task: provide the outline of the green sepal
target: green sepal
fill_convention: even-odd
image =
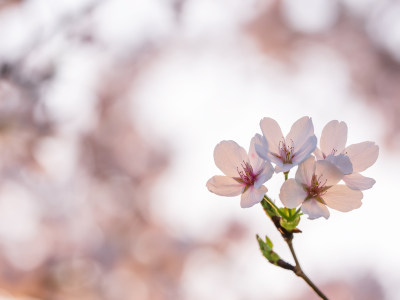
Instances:
[[[299,223],[301,219],[299,214],[298,214],[292,218],[281,218],[280,223],[280,225],[288,231],[292,231],[296,228]]]
[[[271,240],[266,236],[266,240],[265,242],[257,235],[256,237],[259,244],[260,249],[264,257],[271,263],[277,265],[280,259],[279,255],[274,252],[273,249],[273,244]]]
[[[299,211],[301,210],[296,210],[296,208],[290,209],[285,207],[283,208],[279,208],[279,213],[281,217],[280,221],[280,225],[288,231],[291,232],[296,229],[296,228],[300,221],[300,216],[303,214]]]
[[[261,203],[265,212],[271,219],[274,223],[278,230],[284,235],[288,237],[292,233],[297,233],[302,231],[296,228],[300,221],[300,217],[302,214],[300,210],[295,208],[290,209],[285,207],[279,208],[265,195]]]
[[[291,209],[284,207],[283,208],[279,208],[279,212],[282,217],[284,218],[288,218],[293,217],[291,216],[295,213],[296,209]]]

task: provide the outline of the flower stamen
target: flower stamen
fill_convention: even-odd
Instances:
[[[282,139],[279,143],[279,154],[273,153],[271,154],[280,159],[281,159],[284,164],[290,164],[294,163],[292,161],[295,155],[294,150],[294,143],[292,139],[290,139],[290,146],[287,142],[283,136]]]
[[[311,181],[311,183],[309,186],[305,186],[304,188],[307,193],[308,194],[306,199],[309,199],[313,198],[324,204],[325,204],[322,198],[322,197],[330,187],[331,186],[326,186],[327,180],[323,181],[322,175],[321,174],[318,178],[316,174],[313,174]]]
[[[237,167],[238,175],[239,173],[240,178],[235,178],[236,180],[241,182],[248,186],[254,185],[255,180],[256,182],[257,176],[259,174],[254,174],[254,172],[252,166],[251,167],[250,163],[243,161],[242,165],[241,163],[242,170],[239,170],[239,167]]]

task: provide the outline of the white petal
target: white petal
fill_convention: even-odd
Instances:
[[[349,146],[344,150],[344,154],[348,155],[352,163],[353,167],[353,172],[361,172],[371,166],[376,162],[379,152],[379,147],[372,142],[361,142],[363,143],[354,144]]]
[[[360,207],[363,203],[361,201],[363,197],[362,191],[353,190],[349,188],[345,185],[336,185],[327,190],[326,194],[322,197],[324,202],[330,207],[339,211],[343,212],[347,212]]]
[[[317,139],[315,135],[312,136],[311,135],[303,145],[302,148],[298,149],[295,148],[293,162],[294,164],[298,164],[300,163],[309,157],[315,150],[317,142]]]
[[[359,190],[366,190],[372,188],[376,181],[372,178],[366,177],[358,173],[354,173],[349,175],[344,175],[343,180],[350,189]]]
[[[232,177],[238,177],[238,173],[237,168],[241,166],[244,162],[248,162],[248,156],[245,149],[240,146],[234,141],[223,141],[216,145],[214,152],[214,160],[217,167],[226,175]]]
[[[279,144],[283,139],[284,138],[280,127],[276,121],[270,118],[266,117],[267,118],[263,118],[260,122],[260,127],[264,136],[266,139],[268,143],[269,149],[270,152],[279,153]]]
[[[314,129],[313,124],[311,118],[305,116],[296,121],[292,126],[290,131],[286,138],[286,142],[290,145],[292,141],[293,142],[295,149],[299,149],[303,147],[304,143],[308,140],[309,137],[314,135]]]
[[[298,168],[296,173],[295,178],[298,183],[303,184],[309,185],[311,184],[312,176],[314,175],[315,171],[315,158],[311,155],[309,158],[300,164]]]
[[[256,134],[254,138],[255,138],[255,150],[258,155],[259,156],[264,159],[267,160],[268,160],[268,156],[269,150],[268,143],[264,136],[259,135],[261,134]]]
[[[218,195],[223,196],[236,196],[240,194],[241,194],[244,189],[244,184],[242,184],[233,179],[233,178],[225,176],[213,176],[213,177],[209,179],[206,185],[209,191]]]
[[[309,216],[309,219],[314,219],[318,218],[322,216],[326,219],[328,219],[330,215],[329,211],[326,206],[313,198],[307,200],[303,203],[301,207],[301,211]]]
[[[281,188],[279,196],[282,203],[288,208],[295,208],[301,204],[305,199],[307,197],[307,193],[306,192],[303,188],[301,184],[297,183],[295,179],[287,179],[283,184]]]
[[[335,155],[330,154],[332,155],[328,155],[325,159],[333,164],[344,174],[351,174],[353,171],[352,163],[351,163],[350,159],[347,155],[343,154]]]
[[[319,181],[319,182],[323,183],[327,186],[331,186],[337,184],[343,177],[344,176],[342,172],[330,162],[325,160],[321,160],[316,162],[315,173]]]
[[[268,155],[268,160],[273,163],[277,165],[278,166],[283,166],[283,162],[282,159],[275,156],[270,153]]]
[[[261,173],[257,176],[257,180],[254,183],[255,188],[258,188],[264,183],[271,178],[274,172],[274,169],[270,162],[266,161],[265,160],[264,167],[264,168]]]
[[[328,123],[324,128],[321,135],[320,143],[320,147],[325,156],[330,155],[334,149],[337,153],[341,153],[346,145],[347,137],[347,126],[345,122],[338,122],[337,120],[333,120]]]
[[[261,144],[264,140],[266,144],[266,142],[265,138],[259,134],[256,134],[251,140],[248,155],[250,162],[251,165],[255,174],[259,173],[260,172],[264,169],[265,165],[265,159],[261,158],[257,153],[255,148],[255,144]]]
[[[317,160],[321,160],[325,159],[321,150],[317,147],[316,148],[314,151],[314,154],[317,159]]]
[[[241,202],[240,204],[242,208],[248,208],[262,201],[263,198],[266,192],[268,191],[266,187],[264,186],[257,188],[253,187],[255,186],[251,186],[242,194],[241,198]]]
[[[277,165],[279,164],[276,165],[275,170],[276,173],[285,172],[289,171],[289,170],[295,166],[297,165],[295,164],[286,164],[280,163],[282,164]]]

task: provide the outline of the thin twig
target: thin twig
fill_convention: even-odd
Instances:
[[[298,276],[302,278],[321,298],[321,299],[328,300],[328,299],[309,278],[305,274],[301,268],[300,264],[295,253],[292,242],[293,238],[293,232],[302,232],[299,230],[295,231],[296,229],[289,231],[284,228],[280,223],[281,217],[274,214],[279,214],[279,209],[269,197],[266,194],[261,202],[262,207],[266,213],[270,218],[288,245],[292,255],[295,261],[295,267],[281,259],[276,263],[269,261],[272,263],[282,268],[290,270],[294,272]],[[271,213],[270,208],[274,208],[275,212]],[[296,213],[300,211],[297,209]]]
[[[302,278],[321,298],[321,299],[328,300],[328,298],[323,294],[321,290],[319,290],[317,286],[308,278],[301,268],[293,247],[292,240],[293,239],[285,239],[288,245],[292,255],[295,261],[295,267],[293,271],[296,275]]]

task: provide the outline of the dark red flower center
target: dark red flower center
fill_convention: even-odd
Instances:
[[[286,164],[287,163],[291,164],[294,157],[295,156],[294,151],[294,144],[293,140],[290,140],[290,144],[284,139],[286,138],[282,138],[282,139],[279,143],[279,154],[273,153],[272,154],[276,157],[282,160],[282,162]]]
[[[253,185],[257,178],[257,175],[259,174],[255,174],[251,165],[250,164],[250,163],[243,161],[243,163],[241,165],[241,171],[239,167],[237,167],[237,170],[240,177],[233,178],[240,182],[245,184],[247,187]]]
[[[308,195],[306,199],[310,199],[313,198],[325,204],[322,198],[322,197],[330,187],[331,186],[326,186],[327,180],[323,180],[321,174],[318,178],[316,174],[315,173],[312,177],[310,185],[304,185],[304,188]]]

